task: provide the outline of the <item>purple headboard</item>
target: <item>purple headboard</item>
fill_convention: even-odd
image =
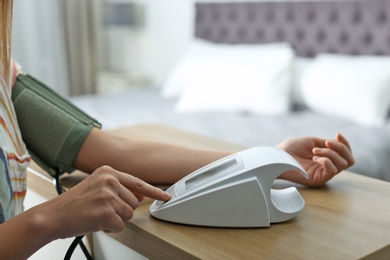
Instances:
[[[290,42],[299,56],[310,57],[322,52],[358,55],[390,55],[390,0],[324,0],[326,1],[271,2],[196,3],[195,37],[204,39],[219,43],[253,43]]]

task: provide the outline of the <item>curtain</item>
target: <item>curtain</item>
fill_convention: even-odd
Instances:
[[[101,0],[30,0],[19,0],[14,2],[13,34],[12,45],[14,59],[22,65],[24,71],[34,76],[64,96],[70,96],[95,93],[97,88],[96,84],[99,67],[98,46],[98,29]]]
[[[97,87],[97,75],[99,70],[98,43],[99,19],[101,0],[58,0],[64,31],[68,70],[69,76],[69,92],[70,96],[96,93]]]

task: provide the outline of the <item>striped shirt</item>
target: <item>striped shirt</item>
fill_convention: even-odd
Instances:
[[[23,206],[23,202],[26,192],[26,176],[27,168],[31,159],[23,142],[17,120],[11,97],[12,91],[12,86],[14,85],[18,69],[15,63],[13,61],[11,72],[9,76],[11,84],[7,85],[3,73],[0,76],[0,161],[0,224],[12,217],[22,212],[24,208]]]

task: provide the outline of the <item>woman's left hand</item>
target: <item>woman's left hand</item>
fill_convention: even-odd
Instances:
[[[355,161],[354,160],[349,142],[341,134],[337,134],[335,139],[323,139],[315,137],[305,137],[288,139],[276,146],[285,151],[294,157],[298,161],[308,174],[309,178],[307,179],[296,171],[289,171],[280,175],[279,178],[284,179],[305,185],[311,187],[318,187],[323,185],[341,171],[353,165]]]

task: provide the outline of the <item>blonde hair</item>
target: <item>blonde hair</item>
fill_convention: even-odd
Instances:
[[[0,72],[2,73],[7,84],[9,83],[10,64],[11,56],[11,38],[12,20],[13,0],[0,0],[0,38],[1,36],[0,43]]]

